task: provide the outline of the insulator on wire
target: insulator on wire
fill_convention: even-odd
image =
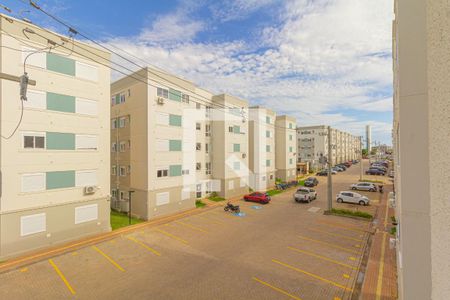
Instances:
[[[21,76],[20,77],[20,96],[21,100],[26,101],[27,101],[27,88],[29,80],[29,78],[26,72]]]

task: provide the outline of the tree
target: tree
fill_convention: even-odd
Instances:
[[[368,150],[366,149],[362,149],[362,156],[365,157],[368,155]]]

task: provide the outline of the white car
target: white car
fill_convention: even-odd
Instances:
[[[367,182],[361,182],[359,183],[353,184],[349,187],[353,190],[360,190],[373,192],[377,191],[377,186],[376,188],[375,184]]]
[[[317,198],[317,193],[314,189],[310,188],[303,187],[298,189],[297,190],[293,196],[294,196],[294,200],[297,202],[308,202],[308,203]]]
[[[345,202],[358,204],[363,205],[369,205],[370,200],[367,197],[357,193],[348,191],[341,191],[336,197],[336,202],[341,203]]]

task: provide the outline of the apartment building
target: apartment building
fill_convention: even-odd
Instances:
[[[249,149],[248,145],[249,141],[248,136],[248,102],[226,94],[212,96],[212,101],[215,105],[213,110],[212,131],[213,137],[212,142],[212,146],[214,150],[212,176],[217,182],[219,188],[217,190],[218,195],[227,199],[241,196],[248,193],[249,183]]]
[[[230,198],[242,195],[248,191],[248,123],[245,117],[248,112],[248,102],[229,95],[214,95],[190,82],[170,74],[150,68],[145,68],[113,83],[111,87],[111,193],[113,197],[112,207],[117,210],[129,211],[130,201],[132,214],[138,218],[147,219],[195,207],[195,200],[206,197],[215,191],[221,197]]]
[[[276,116],[275,121],[275,159],[276,177],[284,181],[289,181],[296,180],[297,176],[296,171],[296,154],[297,147],[296,136],[296,119],[286,115],[282,115],[280,116]]]
[[[311,169],[316,170],[326,167],[324,163],[319,160],[322,156],[328,157],[328,126],[322,125],[316,126],[298,127],[296,131],[297,137],[297,143],[298,163],[308,162]],[[349,133],[332,128],[331,129],[332,153],[332,165],[355,159],[359,159],[360,147],[360,141],[359,137],[354,136]]]
[[[442,0],[395,0],[395,19],[393,25],[394,114],[393,135],[395,182],[395,204],[396,218],[398,223],[396,240],[399,299],[450,299],[450,287],[449,283],[450,263],[450,186],[449,182],[450,158],[449,135],[450,129],[449,106],[450,92],[449,88],[450,76],[450,31],[449,2]]]
[[[249,166],[250,172],[249,177],[250,186],[253,190],[260,191],[265,191],[274,187],[276,174],[275,163],[275,124],[276,116],[275,112],[265,108],[257,106],[250,107],[249,118]]]
[[[103,232],[110,231],[109,132],[109,98],[110,70],[94,61],[110,62],[110,54],[84,43],[74,42],[65,37],[28,23],[1,14],[0,22],[1,56],[0,68],[2,73],[20,77],[24,71],[24,65],[31,80],[35,80],[37,84],[28,86],[27,99],[21,103],[18,82],[2,79],[0,93],[0,128],[2,137],[0,143],[1,190],[0,199],[0,259],[52,245]],[[16,132],[8,139],[17,125],[22,112],[23,103],[23,117]],[[52,45],[57,45],[50,51],[35,51]]]

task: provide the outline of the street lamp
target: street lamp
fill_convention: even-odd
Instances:
[[[132,219],[131,215],[131,211],[132,205],[131,207],[132,201],[131,202],[132,194],[132,193],[136,192],[133,190],[129,190],[129,225],[131,225],[131,219]]]

